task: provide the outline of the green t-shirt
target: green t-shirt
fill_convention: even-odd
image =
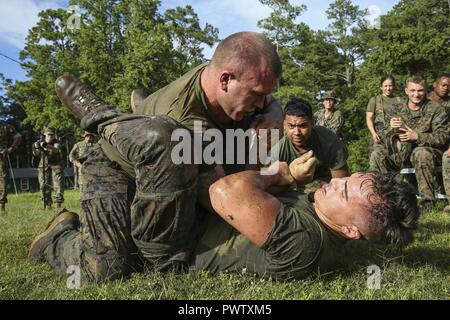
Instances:
[[[321,223],[307,197],[294,191],[288,191],[277,196],[282,204],[266,243],[260,248],[253,244],[226,222],[216,215],[209,215],[205,225],[205,231],[201,237],[195,249],[191,263],[193,270],[203,270],[213,273],[227,270],[232,271],[246,271],[277,279],[296,279],[305,277],[315,271],[325,272],[334,269],[339,251],[345,242],[345,240],[328,229]]]
[[[242,121],[230,123],[226,128],[216,123],[213,119],[207,106],[205,93],[201,87],[201,74],[208,63],[204,63],[194,68],[176,80],[147,97],[134,113],[142,115],[167,115],[194,133],[194,121],[201,121],[201,131],[213,128],[221,130],[223,133],[225,129],[240,129],[247,130],[255,115],[250,114],[246,115]],[[108,158],[118,163],[125,170],[134,177],[134,170],[131,163],[124,159],[115,148],[102,138],[98,141]],[[231,173],[243,170],[246,166],[242,165],[224,165],[224,168],[227,173]],[[215,165],[202,165],[200,171],[207,171],[213,169]],[[224,143],[223,157],[225,162],[225,156],[229,151]],[[202,145],[203,150],[211,142],[203,140]],[[235,149],[233,154],[237,157],[236,147],[239,147],[235,145]]]
[[[387,115],[391,109],[392,109],[395,104],[402,103],[402,99],[398,97],[387,97],[383,95],[380,95],[376,97],[372,97],[369,101],[366,111],[375,113],[375,116],[374,123],[383,123],[381,124],[389,123],[389,119],[388,119]],[[384,116],[380,111],[382,110],[376,110],[376,101],[377,97],[381,97],[381,105],[383,110]]]
[[[343,141],[336,136],[332,131],[327,128],[320,126],[315,126],[312,128],[311,137],[312,141],[311,148],[317,160],[316,168],[313,180],[328,181],[331,179],[331,171],[340,169],[346,165],[348,157],[348,151],[346,146]],[[302,155],[294,146],[286,134],[272,150],[272,152],[278,148],[278,160],[289,163]],[[275,162],[277,160],[276,155],[271,154],[271,162]]]
[[[196,67],[168,85],[155,92],[145,99],[140,107],[136,110],[135,114],[154,115],[167,115],[190,130],[194,132],[194,121],[202,121],[203,125],[203,129],[214,128],[218,127],[211,118],[208,109],[205,95],[202,89],[200,80],[202,72],[207,65],[207,62]]]

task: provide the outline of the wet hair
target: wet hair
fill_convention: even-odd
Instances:
[[[371,193],[369,196],[369,205],[366,207],[369,212],[369,218],[367,224],[369,231],[368,239],[400,247],[405,246],[413,241],[413,231],[418,227],[419,212],[415,190],[410,184],[397,181],[394,173],[390,173],[368,172],[370,177],[364,180],[363,185],[371,187]]]
[[[449,78],[450,80],[450,73],[439,73],[435,79],[435,82],[437,82],[441,80],[443,78]]]
[[[284,111],[284,116],[290,115],[291,116],[306,117],[311,120],[312,120],[313,117],[312,112],[312,108],[310,104],[310,103],[305,100],[298,98],[292,98],[286,105]]]
[[[425,88],[427,89],[428,87],[427,83],[426,78],[420,75],[415,75],[408,77],[405,82],[405,87],[407,87],[409,83],[413,83],[421,85]]]
[[[393,76],[389,75],[386,75],[382,77],[380,81],[380,87],[382,87],[383,83],[387,80],[391,80],[393,82],[393,86],[395,86],[395,78]]]
[[[262,34],[254,32],[239,32],[229,36],[220,42],[214,53],[210,64],[216,67],[221,67],[232,61],[237,61],[235,73],[238,78],[242,75],[245,70],[250,67],[258,67],[261,63],[261,59],[264,59],[275,78],[280,79],[282,72],[282,65],[276,47]]]

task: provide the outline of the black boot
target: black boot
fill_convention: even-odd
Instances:
[[[87,86],[78,79],[72,76],[66,75],[58,78],[55,83],[55,89],[58,96],[63,105],[67,107],[74,116],[81,120],[81,127],[87,131],[95,133],[97,124],[110,119],[118,115],[119,112],[117,108],[109,105],[99,97]]]

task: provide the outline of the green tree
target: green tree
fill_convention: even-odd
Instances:
[[[119,106],[123,110],[129,110],[129,100],[131,91],[139,86],[151,92],[157,90],[186,71],[190,66],[202,62],[204,58],[200,48],[203,44],[211,46],[217,39],[218,30],[208,24],[201,29],[197,16],[191,7],[170,9],[164,14],[159,12],[160,0],[71,0],[69,4],[78,6],[81,11],[80,25],[76,28],[68,28],[72,13],[62,10],[46,10],[39,13],[39,23],[29,31],[24,49],[20,55],[24,67],[30,80],[16,83],[14,87],[27,112],[26,122],[34,124],[36,129],[41,130],[47,126],[52,126],[64,131],[72,132],[77,123],[61,105],[54,91],[54,82],[58,76],[68,73],[79,77],[108,102]]]
[[[361,44],[361,39],[356,33],[358,28],[366,25],[365,17],[368,11],[364,10],[360,10],[358,5],[353,5],[352,0],[336,0],[335,2],[331,3],[326,12],[328,18],[331,22],[329,26],[330,31],[327,39],[336,47],[341,56],[340,64],[341,68],[336,76],[344,81],[347,87],[351,87],[353,85],[356,68],[358,64],[364,56],[364,49]]]

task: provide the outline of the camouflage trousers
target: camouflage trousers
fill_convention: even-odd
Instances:
[[[0,155],[0,204],[6,204],[7,202],[7,181],[8,173],[7,158]]]
[[[436,167],[440,165],[442,154],[441,150],[429,147],[417,147],[412,150],[408,160],[403,163],[399,163],[392,158],[389,154],[387,148],[382,145],[375,145],[370,157],[369,166],[370,164],[370,170],[382,172],[383,173],[401,170],[404,167],[410,166],[414,167],[418,190],[422,201],[436,201],[434,191],[436,183],[436,176],[435,171]]]
[[[447,151],[446,150],[443,154],[442,161],[442,168],[443,182],[445,190],[449,202],[450,204],[450,156],[449,156]]]
[[[149,269],[160,271],[181,267],[188,263],[191,251],[190,242],[196,218],[197,178],[198,174],[196,165],[174,164],[171,158],[171,151],[177,142],[171,142],[171,132],[181,127],[173,120],[167,117],[125,115],[117,113],[117,116],[97,126],[99,135],[116,149],[123,159],[130,163],[134,172],[128,173],[107,157],[102,147],[97,145],[82,166],[82,204],[83,212],[80,230],[70,230],[53,241],[51,250],[48,250],[47,261],[63,276],[70,265],[79,266],[82,280],[100,282],[125,276],[142,269],[142,261]],[[95,110],[91,116],[101,118],[100,110]]]
[[[55,195],[55,203],[64,203],[64,171],[61,165],[50,165],[46,166],[44,178],[44,171],[42,167],[38,168],[38,178],[42,195],[42,199],[46,205],[50,205],[53,203],[51,193],[53,188]]]

